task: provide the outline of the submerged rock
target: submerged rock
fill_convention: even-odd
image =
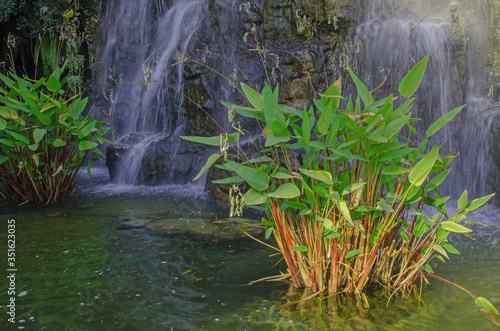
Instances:
[[[119,230],[138,230],[146,228],[147,224],[148,224],[152,221],[151,220],[145,219],[133,219],[135,220],[131,220],[123,222],[116,228]]]
[[[178,235],[183,234],[200,239],[207,239],[215,241],[232,241],[247,237],[246,232],[252,236],[257,236],[263,233],[263,229],[258,221],[241,218],[231,218],[214,221],[210,219],[200,218],[183,218],[179,219],[162,219],[149,222],[145,225],[148,230],[157,235]]]

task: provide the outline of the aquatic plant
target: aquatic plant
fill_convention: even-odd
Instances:
[[[259,120],[265,142],[253,141],[259,152],[257,157],[245,155],[245,147],[238,145],[236,158],[230,159],[225,153],[229,142],[239,142],[241,131],[214,137],[182,137],[187,140],[221,147],[221,153],[213,154],[199,173],[198,178],[222,156],[223,162],[217,167],[234,172],[235,176],[217,181],[223,183],[246,182],[250,188],[243,198],[244,205],[256,207],[265,211],[267,216],[261,223],[267,227],[266,238],[274,234],[280,252],[288,267],[288,273],[268,279],[292,279],[296,288],[307,287],[316,293],[347,293],[363,296],[369,286],[383,286],[393,292],[408,293],[416,288],[415,282],[434,272],[428,262],[435,258],[443,261],[451,254],[459,253],[447,240],[451,232],[471,236],[466,215],[485,205],[493,194],[470,201],[465,190],[460,198],[456,210],[448,212],[445,202],[451,197],[443,197],[437,189],[451,171],[447,167],[456,155],[440,155],[440,146],[427,147],[428,140],[465,107],[461,106],[435,120],[426,131],[423,141],[418,144],[411,141],[412,133],[418,133],[411,123],[419,119],[412,118],[413,96],[422,80],[429,58],[425,57],[404,77],[399,86],[399,97],[391,95],[376,101],[372,94],[351,69],[347,69],[357,91],[357,96],[345,97],[341,95],[340,80],[329,87],[309,109],[299,110],[278,104],[278,87],[274,91],[266,84],[261,94],[245,85],[241,86],[250,107],[222,103],[242,116]],[[488,309],[494,316],[499,314],[484,298],[476,299],[478,306]]]
[[[63,88],[68,76],[62,77],[65,67],[56,69],[49,79],[31,80],[18,77],[12,73],[9,77],[0,75],[4,88],[0,87],[0,180],[4,182],[10,194],[19,201],[28,202],[52,202],[63,198],[73,191],[78,178],[78,173],[88,153],[92,152],[103,155],[97,146],[107,141],[103,136],[110,128],[104,127],[107,123],[93,120],[92,115],[82,115],[89,98],[82,99],[78,94],[67,98],[67,93]],[[97,158],[88,159],[88,170]]]

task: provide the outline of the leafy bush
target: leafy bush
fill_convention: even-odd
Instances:
[[[241,86],[251,108],[222,103],[243,116],[255,118],[262,122],[265,144],[257,158],[248,158],[241,147],[237,149],[240,163],[228,159],[223,153],[212,155],[198,177],[223,156],[224,162],[218,167],[235,172],[236,176],[219,181],[219,183],[245,182],[251,187],[242,200],[246,206],[257,206],[266,211],[267,219],[261,222],[267,227],[266,236],[274,234],[280,251],[288,267],[288,274],[277,278],[291,277],[296,288],[307,286],[315,292],[362,294],[371,285],[382,285],[394,291],[409,292],[419,277],[434,273],[428,262],[435,257],[441,260],[459,252],[448,242],[449,233],[460,233],[470,237],[469,222],[465,220],[467,214],[483,206],[493,195],[486,196],[469,202],[466,191],[459,197],[457,209],[451,214],[444,203],[451,197],[442,197],[437,188],[451,171],[446,168],[456,155],[439,155],[440,146],[427,149],[427,140],[464,108],[458,107],[439,118],[427,129],[422,144],[416,145],[410,139],[411,132],[416,133],[411,116],[412,98],[422,79],[428,60],[427,56],[407,74],[399,86],[399,106],[394,105],[396,98],[392,95],[376,101],[364,84],[348,69],[358,93],[356,98],[344,98],[340,93],[340,80],[329,87],[319,100],[314,100],[314,107],[302,111],[278,104],[278,88],[274,91],[266,84],[261,94],[246,86]],[[187,140],[212,145],[221,143],[223,152],[230,141],[239,141],[237,133],[218,137],[183,137]],[[290,150],[296,150],[303,156],[299,166],[294,166],[290,156]],[[345,110],[340,110],[341,100],[347,100]],[[408,131],[408,137],[402,134],[404,128]],[[499,313],[490,309],[491,314]]]
[[[94,121],[91,115],[83,116],[82,114],[87,104],[87,98],[83,99],[78,95],[67,98],[62,88],[67,78],[61,78],[64,68],[57,68],[47,81],[43,78],[37,81],[24,79],[11,74],[11,78],[0,74],[0,79],[7,89],[0,88],[0,180],[4,181],[12,196],[21,201],[46,202],[56,201],[63,198],[73,191],[78,178],[78,172],[89,150],[101,155],[104,154],[96,147],[106,141],[103,136],[110,128],[102,127],[108,123]],[[88,161],[88,170],[97,158],[93,158]]]

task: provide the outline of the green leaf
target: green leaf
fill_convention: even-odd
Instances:
[[[233,176],[226,178],[218,180],[212,180],[212,183],[217,184],[229,184],[241,182],[244,180],[238,175],[234,176]]]
[[[434,245],[433,248],[438,252],[447,258],[449,258],[447,254],[445,249],[441,246],[437,245]]]
[[[301,245],[299,246],[295,246],[291,247],[292,250],[300,252],[307,252],[308,250],[307,246],[305,245]]]
[[[420,84],[422,79],[425,72],[426,67],[429,60],[429,56],[426,56],[411,69],[408,73],[402,80],[399,86],[399,91],[401,95],[407,97],[411,97],[416,91]]]
[[[273,231],[273,228],[272,227],[268,227],[266,230],[265,235],[265,239],[269,239],[269,238],[271,235]]]
[[[265,147],[268,147],[276,145],[280,143],[289,141],[290,139],[290,137],[286,136],[278,136],[273,133],[272,133],[267,136],[265,144]]]
[[[38,143],[34,143],[34,144],[29,145],[28,148],[33,151],[36,151],[38,148]]]
[[[47,131],[45,129],[37,128],[33,130],[33,136],[35,143],[37,143],[41,141],[45,135]]]
[[[221,135],[212,137],[190,136],[181,136],[182,139],[193,142],[207,145],[216,146],[221,146],[221,144],[224,144],[224,141],[226,137],[225,133]],[[227,138],[228,140],[232,142],[236,142],[238,138],[238,133],[234,133],[230,134],[227,134]]]
[[[296,197],[300,195],[300,191],[296,185],[292,183],[285,183],[277,188],[275,192],[269,193],[268,192],[268,196],[275,198],[291,199]]]
[[[239,175],[253,188],[257,190],[262,191],[268,188],[268,179],[265,173],[241,164],[231,161],[227,161],[227,164],[230,169],[234,171]]]
[[[7,126],[7,122],[2,118],[0,118],[0,131],[3,131]]]
[[[17,112],[13,109],[8,107],[0,106],[0,116],[4,117],[5,119],[10,120],[17,118]]]
[[[66,13],[65,17],[68,18],[72,18],[74,14],[74,12],[75,11],[71,10],[70,11]]]
[[[9,133],[12,137],[18,141],[20,141],[26,144],[28,144],[30,143],[30,139],[27,137],[21,134],[11,131],[9,131]]]
[[[284,125],[284,116],[281,110],[278,106],[273,97],[272,91],[271,91],[270,87],[266,84],[263,91],[264,103],[264,115],[266,123],[271,126],[271,131],[273,131],[272,128],[273,122],[278,122]]]
[[[56,147],[61,147],[66,145],[66,142],[61,140],[61,138],[60,140],[59,138],[55,140],[53,144],[55,148]]]
[[[86,106],[88,101],[88,96],[87,98],[75,100],[68,108],[68,112],[73,119],[78,120],[80,119],[80,116]]]
[[[354,73],[351,68],[348,68],[347,70],[354,82],[358,91],[359,96],[362,100],[366,107],[367,107],[375,102],[374,101],[372,96],[369,91],[366,87],[359,79]]]
[[[321,170],[312,170],[304,169],[300,168],[300,172],[309,177],[325,183],[328,185],[332,185],[333,183],[332,179],[332,175],[328,172]]]
[[[51,118],[47,115],[43,113],[37,113],[36,116],[39,121],[45,125],[50,125],[52,123]]]
[[[403,231],[400,229],[399,228],[398,232],[403,239],[408,240],[409,240],[409,238],[407,234]]]
[[[468,194],[467,190],[464,190],[464,191],[460,197],[458,201],[458,209],[464,209],[467,205]]]
[[[254,90],[248,86],[244,84],[241,84],[242,89],[247,99],[251,106],[255,108],[256,110],[260,110],[264,109],[264,97]]]
[[[84,151],[87,150],[92,149],[98,146],[98,144],[94,142],[86,140],[83,140],[79,142],[79,146],[80,150]]]
[[[409,169],[399,166],[388,166],[383,169],[383,174],[388,175],[398,175],[406,173],[410,171]]]
[[[494,306],[488,300],[483,297],[477,297],[475,301],[476,305],[479,307],[485,308],[493,312],[494,314],[499,315],[500,315],[500,314]]]
[[[318,130],[321,134],[325,134],[329,129],[331,121],[332,113],[332,105],[330,102],[329,104],[323,112],[318,120],[317,125]]]
[[[440,245],[448,252],[452,254],[460,254],[458,250],[454,247],[448,243],[444,242],[443,241]]]
[[[341,194],[342,195],[348,194],[352,192],[356,191],[366,185],[366,182],[361,182],[363,183],[357,183],[351,184],[346,187]]]
[[[408,179],[411,184],[417,186],[421,186],[429,174],[433,166],[436,161],[439,151],[439,147],[435,146],[432,150],[419,161],[411,170],[408,176]]]
[[[433,135],[437,132],[452,119],[466,106],[464,105],[461,106],[456,108],[443,115],[430,125],[426,132],[427,137],[429,137]]]
[[[269,202],[270,198],[267,195],[260,191],[259,191],[252,188],[245,194],[244,199],[244,204],[248,206],[257,205],[261,205],[265,203]]]
[[[353,257],[357,255],[361,252],[362,252],[363,249],[356,249],[354,250],[350,250],[350,251],[346,253],[345,258],[346,259]]]
[[[389,203],[385,200],[382,200],[377,203],[377,209],[380,209],[387,212],[394,212],[394,210]]]
[[[489,199],[495,195],[494,193],[487,196],[482,197],[474,200],[467,205],[465,209],[467,212],[471,212],[483,206]]]
[[[306,150],[309,150],[308,144],[310,140],[311,128],[311,127],[308,113],[305,107],[303,112],[302,127],[302,137],[304,140],[306,146]]]
[[[337,201],[338,205],[341,212],[351,225],[353,225],[352,222],[350,212],[348,207],[345,201]]]
[[[445,221],[439,224],[444,229],[451,232],[462,233],[472,232],[473,231],[463,226],[451,221]]]
[[[472,224],[481,225],[489,228],[490,226],[486,224],[480,222],[472,221],[466,221],[465,220],[464,225]]]
[[[81,139],[87,137],[91,132],[94,129],[96,122],[97,121],[93,121],[91,122],[85,126],[78,132],[77,136]]]
[[[200,178],[215,162],[219,159],[221,155],[219,154],[212,154],[208,159],[205,165],[204,166],[193,180],[194,181]]]
[[[2,164],[6,162],[7,160],[8,162],[9,157],[7,156],[0,156],[0,164]]]
[[[424,263],[423,266],[424,269],[428,272],[432,274],[434,273],[434,272],[432,268],[428,263]]]
[[[448,175],[450,173],[451,169],[449,169],[439,174],[432,179],[425,187],[425,191],[426,193],[434,189],[441,184]]]
[[[57,78],[52,75],[47,82],[47,88],[52,92],[54,92],[60,89],[61,88],[61,84]]]
[[[273,175],[273,178],[284,179],[290,179],[295,177],[291,175],[283,172],[277,172]]]

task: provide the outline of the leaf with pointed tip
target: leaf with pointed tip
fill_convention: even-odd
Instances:
[[[432,150],[419,161],[411,170],[408,176],[408,179],[410,183],[416,186],[421,186],[431,171],[433,166],[436,161],[439,151],[439,147],[435,146]]]
[[[451,232],[462,233],[472,232],[473,231],[463,226],[451,221],[445,221],[439,224],[444,229]]]
[[[357,255],[361,252],[362,252],[363,249],[353,249],[355,250],[350,250],[350,251],[346,253],[345,258],[346,259],[353,257]]]
[[[411,69],[408,73],[402,80],[399,86],[399,91],[401,95],[407,97],[411,97],[415,93],[421,82],[428,62],[429,60],[429,56],[426,56]]]
[[[466,207],[467,205],[468,194],[467,190],[464,190],[464,191],[460,197],[458,201],[458,209],[462,209]]]
[[[250,206],[257,205],[261,205],[265,203],[269,202],[270,198],[265,194],[262,192],[252,188],[245,194],[244,200],[244,204]]]
[[[301,167],[300,172],[309,177],[318,180],[327,184],[328,185],[333,185],[332,176],[330,173],[323,170],[314,170],[302,169]]]
[[[291,199],[296,197],[300,195],[300,191],[296,185],[292,183],[285,183],[277,188],[275,192],[268,193],[268,196],[275,198]]]
[[[221,155],[219,154],[212,154],[208,159],[205,165],[204,166],[193,180],[194,181],[200,178],[215,162],[219,159]]]
[[[307,246],[303,245],[298,245],[300,246],[294,246],[290,248],[293,250],[299,252],[307,252],[308,250]]]
[[[248,86],[244,84],[241,84],[243,92],[244,92],[245,96],[252,107],[253,107],[257,110],[263,110],[264,108],[264,99],[262,95]]]
[[[461,106],[456,108],[443,115],[430,125],[426,132],[427,137],[429,137],[433,135],[437,132],[452,119],[466,106],[464,105]]]
[[[263,191],[269,187],[268,183],[268,179],[265,173],[253,168],[228,160],[227,165],[230,169],[234,171],[239,175],[253,188],[259,191]]]

